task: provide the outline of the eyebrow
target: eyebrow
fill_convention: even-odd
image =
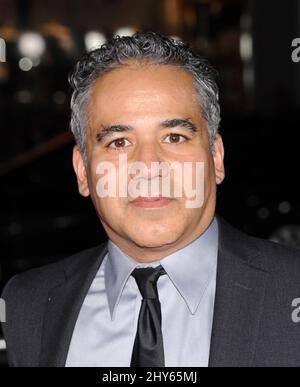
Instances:
[[[113,125],[105,127],[102,128],[101,131],[96,134],[96,139],[99,141],[101,141],[106,137],[112,134],[113,133],[123,132],[127,132],[133,130],[133,129],[131,126],[118,124],[119,125]]]
[[[198,132],[198,128],[196,126],[190,119],[175,118],[173,119],[168,119],[160,123],[159,122],[159,127],[164,128],[173,128],[180,127],[188,129],[190,132],[194,133]],[[113,133],[120,133],[131,131],[133,130],[133,127],[128,125],[118,124],[117,125],[105,126],[96,134],[96,139],[99,141],[103,141],[104,138],[112,134]]]
[[[181,127],[186,128],[193,133],[198,132],[198,130],[195,124],[189,119],[173,118],[175,119],[172,119],[166,120],[161,123],[160,124],[161,127],[166,128],[170,128]]]

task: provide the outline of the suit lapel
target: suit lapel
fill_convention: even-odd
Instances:
[[[65,364],[70,343],[75,325],[82,305],[85,297],[96,274],[107,252],[107,246],[101,246],[93,250],[85,257],[80,255],[79,259],[70,260],[69,265],[66,269],[61,283],[50,291],[46,301],[46,309],[44,317],[41,346],[40,359],[39,366],[63,367]]]
[[[238,232],[218,217],[219,228],[220,232],[219,239],[218,267],[217,272],[217,284],[215,302],[209,366],[214,367],[221,367],[232,366],[243,367],[252,366],[254,360],[256,343],[259,330],[259,324],[263,309],[266,280],[268,276],[268,272],[262,267],[258,249],[251,243],[249,238],[244,240],[244,234]]]

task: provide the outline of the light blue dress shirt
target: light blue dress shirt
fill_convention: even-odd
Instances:
[[[162,329],[166,367],[182,367],[189,366],[208,367],[216,283],[216,277],[218,246],[218,227],[215,217],[207,230],[195,240],[182,249],[156,262],[141,264],[129,257],[116,246],[112,241],[108,241],[108,253],[105,257],[96,275],[86,296],[77,320],[70,345],[66,363],[66,367],[129,367],[137,326],[140,307],[142,298],[135,280],[131,275],[132,271],[137,267],[141,267],[162,265],[167,274],[158,278],[157,286],[162,312]]]

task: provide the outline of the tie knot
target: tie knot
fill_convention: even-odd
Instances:
[[[136,268],[131,274],[135,279],[143,299],[158,299],[157,287],[156,285],[158,278],[162,275],[166,274],[164,268],[160,265],[155,268],[151,267],[143,268]]]

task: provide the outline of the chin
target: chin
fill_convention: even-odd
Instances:
[[[174,243],[174,241],[166,240],[156,241],[158,240],[144,240],[142,241],[139,240],[135,241],[136,245],[140,247],[141,248],[145,248],[158,249],[162,248],[167,245]]]
[[[143,234],[139,233],[141,232],[133,234],[131,239],[139,246],[145,248],[157,248],[161,247],[175,243],[178,238],[180,234],[180,230],[170,230],[170,228],[167,230],[161,229],[161,230],[150,228],[144,227],[139,230],[143,230]]]

